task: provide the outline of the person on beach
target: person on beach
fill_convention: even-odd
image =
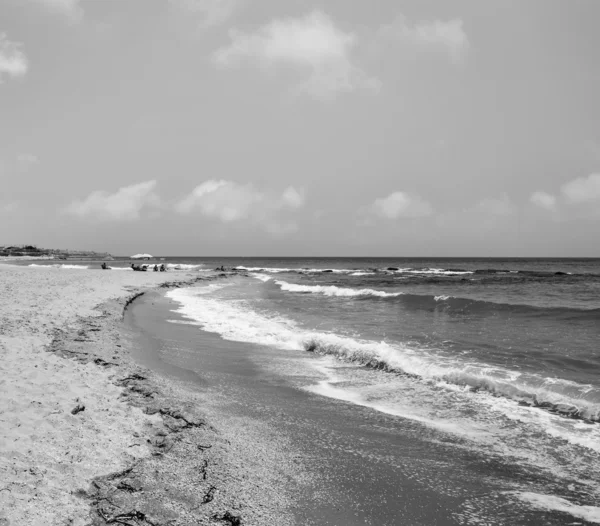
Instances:
[[[159,271],[158,270],[158,267],[155,263],[153,270],[155,272]]]
[[[108,268],[105,262],[103,262],[101,266],[102,269],[105,270]]]
[[[166,270],[165,265],[163,264],[161,264],[160,268],[160,272],[165,272]]]

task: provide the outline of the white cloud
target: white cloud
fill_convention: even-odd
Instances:
[[[470,46],[468,37],[463,28],[463,22],[459,19],[454,19],[447,21],[438,20],[421,22],[411,25],[404,16],[400,15],[390,24],[382,27],[379,32],[378,39],[382,42],[396,42],[410,45],[418,49],[445,53],[453,63],[459,63],[465,58]]]
[[[357,40],[354,34],[345,32],[336,27],[332,20],[321,11],[316,10],[303,17],[274,20],[253,33],[247,34],[232,29],[229,33],[231,44],[216,51],[213,56],[214,63],[221,67],[236,67],[243,62],[256,63],[266,69],[284,66],[291,66],[307,73],[309,78],[301,84],[297,91],[307,93],[318,98],[330,98],[341,92],[351,92],[361,88],[374,91],[379,90],[379,81],[370,77],[352,62],[352,52]]]
[[[28,60],[25,54],[19,49],[21,44],[8,40],[6,33],[0,33],[0,83],[2,83],[2,76],[4,74],[12,78],[21,77],[27,73],[28,67]]]
[[[18,203],[16,202],[7,202],[9,203],[4,203],[0,204],[0,214],[11,214],[16,211],[19,207]]]
[[[530,198],[530,202],[539,207],[549,210],[555,210],[557,200],[555,196],[542,191],[537,191],[532,194]]]
[[[158,207],[161,201],[154,191],[157,182],[153,180],[120,188],[117,192],[110,194],[105,191],[94,191],[85,199],[71,203],[64,211],[69,214],[79,217],[88,217],[101,220],[132,220],[139,219],[142,209],[149,207]]]
[[[171,4],[184,9],[200,17],[200,22],[203,27],[211,27],[221,24],[230,18],[235,11],[238,5],[238,0],[168,0]]]
[[[36,155],[24,153],[17,155],[17,161],[19,166],[23,169],[27,169],[39,163],[39,159]]]
[[[384,198],[376,199],[373,204],[369,207],[369,211],[376,216],[388,219],[409,218],[414,218],[430,216],[433,212],[432,206],[418,196],[411,196],[404,192],[396,191]]]
[[[304,203],[304,196],[293,187],[288,187],[282,195],[282,203],[291,208],[301,208]]]
[[[199,185],[186,197],[176,204],[176,210],[182,214],[189,214],[196,210],[205,216],[225,223],[250,222],[274,234],[289,232],[296,229],[296,224],[283,218],[286,212],[291,212],[300,208],[304,205],[303,193],[290,186],[281,194],[268,191],[259,191],[250,184],[242,185],[234,182],[221,180],[208,180]]]
[[[575,179],[565,184],[561,188],[561,192],[568,203],[573,204],[587,203],[600,200],[600,174],[592,174],[585,178],[583,177]]]

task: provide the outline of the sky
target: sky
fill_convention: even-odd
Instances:
[[[106,251],[120,256],[144,251],[156,255],[227,256],[600,257],[600,243],[600,3],[595,0],[377,0],[373,1],[225,0],[0,0],[0,244],[34,244],[44,247]]]

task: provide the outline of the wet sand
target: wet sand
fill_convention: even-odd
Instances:
[[[350,525],[359,524],[387,525],[514,524],[563,524],[568,516],[560,513],[536,510],[515,503],[513,491],[529,487],[539,476],[510,461],[497,462],[468,448],[455,436],[434,430],[417,422],[385,414],[337,400],[322,397],[299,388],[303,381],[296,362],[311,359],[292,352],[285,357],[275,349],[225,341],[217,335],[206,333],[171,311],[178,306],[159,294],[139,298],[124,319],[137,340],[135,358],[144,366],[194,385],[204,399],[204,410],[233,443],[254,441],[257,447],[266,447],[275,457],[292,459],[296,467],[288,485],[294,497],[291,507],[296,524]],[[168,318],[180,323],[164,322]]]

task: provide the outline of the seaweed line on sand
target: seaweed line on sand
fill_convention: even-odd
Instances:
[[[177,526],[205,524],[229,525],[291,523],[286,511],[289,501],[282,486],[271,487],[262,480],[252,480],[252,473],[244,473],[244,461],[230,451],[230,441],[206,421],[201,412],[201,402],[198,392],[175,385],[157,374],[139,367],[131,360],[121,337],[120,326],[126,309],[148,290],[135,290],[127,297],[97,306],[100,316],[80,319],[76,327],[68,330],[57,330],[48,351],[64,357],[110,370],[112,382],[122,389],[120,401],[140,409],[149,417],[143,433],[133,433],[131,448],[148,448],[150,455],[134,458],[124,470],[94,478],[88,489],[79,489],[74,494],[82,500],[81,516],[89,514],[88,526],[111,524],[131,526]],[[160,284],[164,288],[187,286],[198,281],[208,281],[225,277],[221,275]],[[78,411],[86,410],[84,405]]]

